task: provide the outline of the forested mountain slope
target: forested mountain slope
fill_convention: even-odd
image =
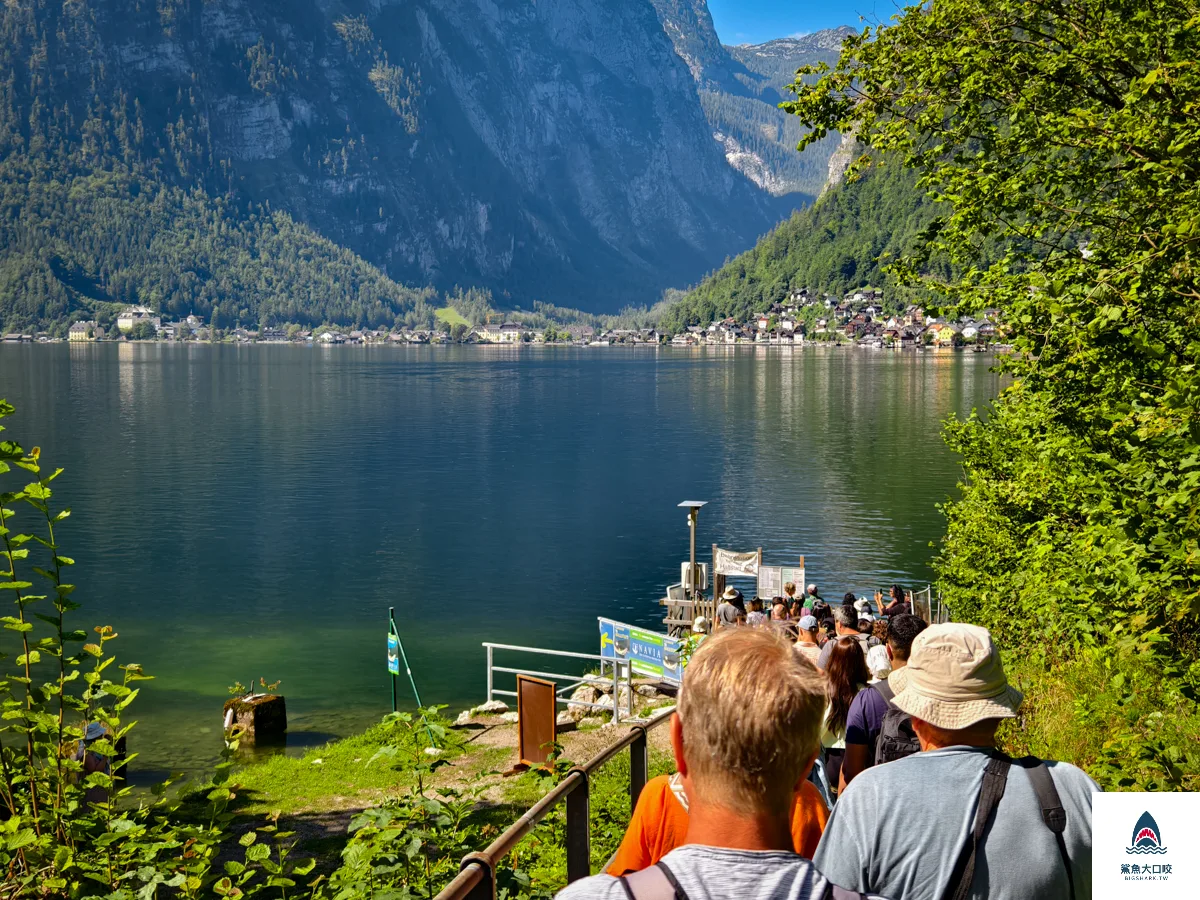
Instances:
[[[754,248],[732,259],[667,309],[661,321],[664,328],[675,332],[690,324],[706,324],[732,315],[742,321],[787,297],[792,289],[807,288],[839,294],[850,288],[874,286],[894,294],[896,287],[884,270],[889,262],[916,245],[918,235],[935,217],[934,204],[917,188],[915,174],[899,166],[890,165],[873,169],[859,180],[845,183],[829,191],[811,207],[796,214],[763,237]],[[930,270],[931,274],[946,275],[936,262]]]
[[[0,319],[34,320],[88,295],[153,303],[157,269],[143,242],[123,238],[145,226],[120,217],[143,214],[146,194],[166,198],[150,214],[160,231],[189,203],[205,212],[180,216],[173,241],[216,247],[256,244],[266,223],[298,241],[286,257],[314,262],[350,250],[364,279],[382,286],[379,310],[404,314],[416,295],[397,284],[489,287],[503,304],[547,300],[599,310],[655,299],[665,286],[687,282],[730,251],[748,245],[777,220],[782,205],[728,166],[697,101],[696,85],[648,2],[561,0],[552,4],[483,0],[298,0],[285,4],[224,0],[158,0],[154,3],[84,0],[61,4],[38,1],[0,5],[0,118],[7,239],[0,251]],[[222,263],[205,275],[199,262],[157,293],[190,310],[244,302],[251,318],[262,312]],[[86,196],[103,184],[106,198]],[[93,271],[81,281],[66,271]]]

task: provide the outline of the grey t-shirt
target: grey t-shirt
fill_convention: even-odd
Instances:
[[[691,900],[724,900],[735,897],[741,900],[823,900],[828,882],[811,862],[791,852],[775,851],[750,851],[686,844],[670,852],[662,859]],[[606,875],[596,875],[575,882],[556,894],[556,900],[627,900],[627,894],[617,878]]]
[[[847,788],[835,806],[814,857],[815,865],[838,885],[861,891],[869,890],[906,900],[942,900],[956,862],[971,833],[988,756],[981,748],[953,747],[924,752],[861,772]],[[1055,838],[1042,820],[1039,801],[1025,771],[1014,764],[1010,770],[1005,791],[979,851],[969,898],[993,900],[1070,900],[1069,881]],[[1076,898],[1091,897],[1091,795],[1101,788],[1081,770],[1067,763],[1047,762],[1067,816],[1065,839],[1072,865]]]
[[[739,609],[733,604],[726,601],[718,605],[716,612],[716,616],[718,623],[724,626],[736,626]]]
[[[822,648],[817,663],[818,667],[823,670],[827,667],[836,640],[858,640],[865,656],[868,649],[867,642],[867,636],[860,634],[854,635],[840,635],[834,640],[827,641]]]

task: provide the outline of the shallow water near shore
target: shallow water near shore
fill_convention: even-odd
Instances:
[[[289,753],[366,726],[391,708],[386,656],[387,608],[393,606],[423,702],[460,707],[482,701],[485,690],[484,640],[597,653],[597,614],[653,627],[662,614],[655,604],[689,552],[682,499],[706,500],[697,535],[703,561],[713,543],[736,550],[763,548],[765,562],[790,565],[801,555],[827,598],[888,584],[924,585],[944,520],[934,505],[952,496],[960,468],[939,435],[945,415],[985,408],[1000,386],[990,354],[770,348],[702,351],[641,348],[342,347],[66,344],[0,346],[0,394],[18,407],[5,436],[42,449],[44,464],[65,467],[54,499],[74,511],[59,535],[65,553],[75,558],[81,625],[112,624],[121,637],[109,647],[153,674],[135,705],[134,782],[148,783],[170,771],[203,772],[220,753],[221,705],[234,681],[281,679],[290,717]]]

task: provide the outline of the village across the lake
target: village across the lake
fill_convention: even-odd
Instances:
[[[652,327],[630,328],[548,323],[543,316],[518,312],[489,316],[489,321],[472,324],[458,315],[438,316],[434,327],[353,328],[330,324],[312,328],[296,324],[261,324],[256,328],[235,323],[230,329],[214,328],[196,314],[172,321],[146,306],[126,306],[110,321],[78,320],[66,332],[69,342],[120,341],[276,343],[335,345],[476,344],[496,345],[565,344],[580,346],[642,345],[682,347],[748,345],[846,344],[872,348],[1002,348],[1006,330],[996,309],[984,309],[976,315],[953,319],[934,315],[916,303],[902,307],[885,301],[882,291],[865,287],[840,297],[800,289],[745,322],[731,316],[708,324],[693,324],[674,334]],[[59,342],[63,337],[49,333],[4,333],[2,342]]]

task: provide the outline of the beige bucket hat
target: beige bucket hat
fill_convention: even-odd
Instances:
[[[928,627],[914,640],[907,665],[891,673],[888,681],[895,694],[893,703],[902,711],[940,728],[952,730],[962,729],[986,719],[1014,717],[1024,695],[1008,684],[998,652],[987,629],[973,625],[953,623]]]

